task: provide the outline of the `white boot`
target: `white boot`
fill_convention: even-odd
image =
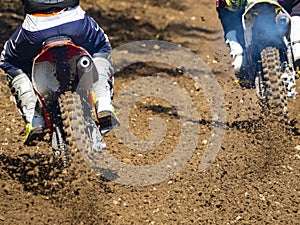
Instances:
[[[243,49],[237,38],[236,31],[232,30],[226,34],[226,44],[229,46],[230,50],[230,54],[233,59],[232,65],[233,65],[235,73],[239,73],[242,66],[243,60]]]
[[[29,144],[33,139],[42,134],[45,127],[45,122],[42,116],[38,113],[36,109],[37,97],[33,89],[31,81],[25,73],[21,73],[14,78],[11,82],[11,91],[15,98],[17,106],[25,121],[25,127],[26,131],[25,136],[25,144]]]
[[[299,71],[300,67],[299,69],[300,65],[300,31],[299,27],[300,21],[300,16],[293,16],[291,20],[291,33],[290,37],[291,39],[293,52],[294,58],[294,63],[297,70],[297,67]]]
[[[112,104],[113,90],[114,81],[113,74],[113,69],[109,61],[102,57],[95,57],[93,59],[99,76],[98,81],[93,84],[93,89],[97,100],[96,105],[97,113],[100,125],[101,132],[102,134],[106,133],[112,129],[119,126],[120,124],[117,118],[114,108]]]

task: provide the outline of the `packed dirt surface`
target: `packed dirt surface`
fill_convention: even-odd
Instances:
[[[142,41],[141,50],[152,40],[154,49],[161,49],[160,43],[170,43],[174,49],[181,46],[201,61],[202,76],[214,74],[207,89],[192,77],[198,75],[197,70],[192,74],[188,72],[190,68],[172,64],[167,66],[165,59],[176,58],[180,64],[187,53],[175,55],[170,51],[169,56],[162,54],[160,60],[155,58],[154,62],[138,62],[115,71],[115,103],[122,125],[105,136],[107,147],[106,151],[122,165],[119,169],[96,167],[85,161],[75,163],[76,170],[56,168],[52,158],[51,145],[45,140],[33,146],[24,146],[24,125],[10,94],[3,71],[0,75],[0,127],[0,224],[6,225],[29,224],[111,224],[115,225],[142,224],[300,224],[300,138],[299,134],[300,106],[299,96],[296,100],[289,99],[290,118],[293,122],[292,127],[286,131],[283,125],[261,116],[254,90],[241,88],[235,81],[228,49],[224,43],[222,30],[215,9],[215,0],[198,0],[81,0],[81,5],[101,26],[107,34],[114,49],[120,49],[127,61],[131,59],[128,51],[121,49],[123,45]],[[22,22],[23,12],[18,0],[0,0],[0,48]],[[224,103],[214,115],[209,107],[216,108],[223,97]],[[177,87],[182,93],[178,95],[172,93]],[[156,118],[160,118],[159,123],[151,127]],[[156,134],[164,134],[156,140]],[[189,109],[189,100],[193,103]],[[140,81],[147,82],[143,86]]]

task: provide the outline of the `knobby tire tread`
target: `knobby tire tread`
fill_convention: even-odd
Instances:
[[[280,120],[287,120],[287,113],[288,115],[287,106],[287,102],[285,94],[285,87],[283,82],[281,78],[282,73],[281,70],[281,65],[280,54],[278,49],[274,47],[267,47],[261,52],[261,56],[262,68],[264,76],[264,85],[265,89],[264,96],[264,105],[266,105],[268,110],[270,114],[276,116]]]

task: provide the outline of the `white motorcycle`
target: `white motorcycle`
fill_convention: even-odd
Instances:
[[[281,119],[286,118],[288,113],[287,104],[287,97],[295,99],[297,94],[295,82],[296,74],[293,62],[293,53],[290,39],[291,17],[283,7],[277,1],[269,0],[253,0],[248,2],[244,13],[242,19],[244,31],[245,47],[245,51],[247,63],[247,75],[248,79],[256,89],[257,95],[264,110],[276,115]]]

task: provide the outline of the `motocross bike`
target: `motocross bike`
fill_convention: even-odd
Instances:
[[[95,99],[91,88],[93,83],[99,78],[91,56],[85,49],[74,44],[69,37],[60,36],[48,39],[43,44],[43,49],[35,58],[33,62],[32,73],[32,81],[34,89],[38,97],[38,102],[39,108],[45,120],[47,131],[51,137],[53,153],[56,158],[60,159],[64,166],[68,166],[72,160],[71,157],[77,151],[83,151],[87,154],[92,151],[101,151],[105,146],[102,135],[99,130],[96,110],[95,107]]]
[[[258,98],[263,110],[269,112],[277,117],[281,120],[286,119],[288,114],[287,103],[287,97],[296,99],[295,81],[296,73],[294,68],[292,48],[290,40],[290,36],[291,20],[290,16],[282,6],[277,1],[269,0],[253,0],[248,2],[242,20],[244,30],[245,48],[245,52],[247,63],[247,80],[255,87]]]

